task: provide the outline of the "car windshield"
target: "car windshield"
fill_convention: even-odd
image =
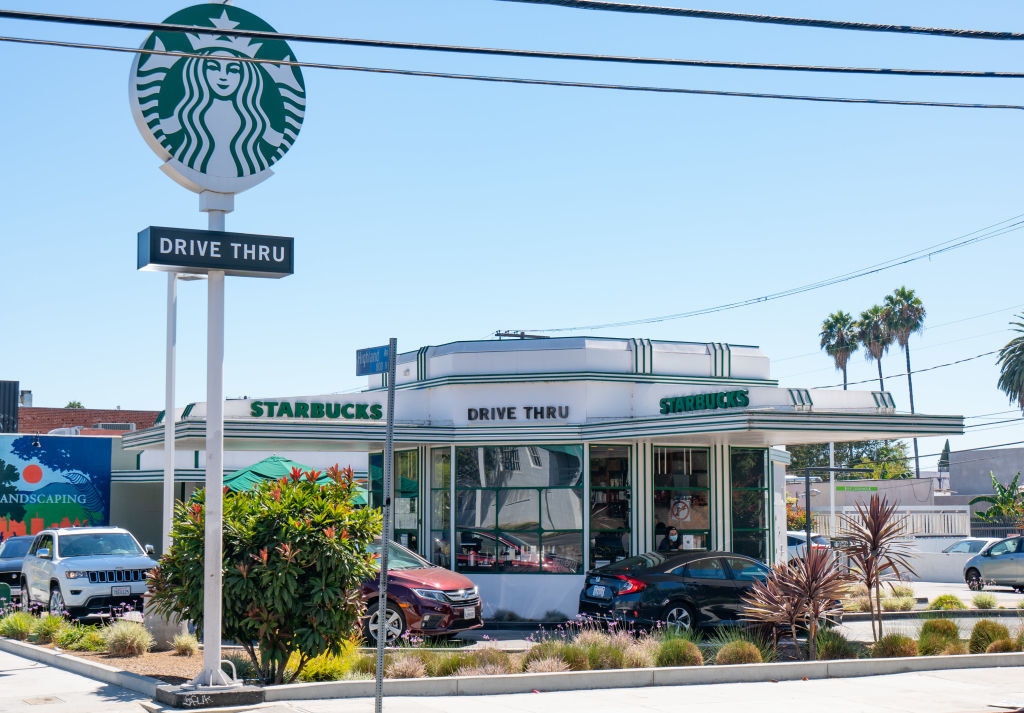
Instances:
[[[32,538],[17,538],[15,539],[9,539],[0,544],[0,558],[17,558],[24,557],[28,550],[32,542]]]
[[[429,568],[435,566],[411,551],[391,541],[388,548],[388,570],[416,569]],[[381,541],[376,541],[368,546],[368,551],[374,555],[375,559],[379,558],[381,553]]]
[[[625,572],[641,570],[645,570],[661,564],[667,559],[665,555],[655,552],[650,552],[645,554],[627,558],[618,561],[600,568],[598,570],[609,572]]]
[[[819,535],[812,535],[812,543],[814,544],[821,545],[826,547],[830,545],[830,540],[826,537]]]
[[[109,532],[107,533],[97,533],[60,535],[59,540],[59,556],[64,557],[107,556],[142,555],[143,551],[130,534],[123,532]]]

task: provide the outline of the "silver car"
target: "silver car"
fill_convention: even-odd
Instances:
[[[1024,537],[1015,536],[1000,541],[966,562],[963,572],[965,581],[972,590],[979,591],[986,585],[1008,586],[1019,592],[1024,592]]]

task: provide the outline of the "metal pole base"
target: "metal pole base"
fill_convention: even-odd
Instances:
[[[193,687],[197,689],[208,688],[224,689],[225,688],[233,688],[241,686],[242,682],[231,679],[222,669],[218,668],[213,670],[205,669],[194,679],[187,684],[189,687]]]

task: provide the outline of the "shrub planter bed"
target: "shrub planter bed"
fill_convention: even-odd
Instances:
[[[936,610],[915,610],[903,612],[882,612],[882,620],[915,619],[950,618],[983,618],[1000,617],[1021,618],[1024,614],[1020,609],[958,609]],[[858,621],[870,621],[870,613],[855,613],[847,612],[843,614],[842,623]]]

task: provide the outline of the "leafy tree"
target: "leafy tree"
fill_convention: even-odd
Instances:
[[[836,369],[841,371],[843,375],[843,389],[847,390],[847,368],[849,357],[859,348],[858,335],[858,325],[849,313],[840,310],[829,315],[822,324],[820,335],[820,346],[833,358]]]
[[[1024,491],[1019,487],[1020,471],[1005,487],[990,471],[993,487],[993,495],[985,495],[976,497],[969,502],[970,506],[980,503],[987,503],[991,506],[983,513],[979,513],[978,517],[983,520],[991,522],[1004,522],[1009,520],[1016,521],[1024,517]]]
[[[319,472],[292,470],[290,477],[261,483],[251,490],[225,493],[223,515],[223,636],[242,643],[265,685],[295,681],[308,662],[325,653],[338,656],[355,631],[363,608],[359,585],[378,571],[367,548],[381,532],[381,518],[379,510],[354,507],[353,470],[334,467],[326,472],[332,482],[323,486],[316,483]],[[189,502],[176,504],[170,551],[162,557],[149,582],[155,588],[152,601],[157,612],[177,615],[203,626],[204,493],[200,490]],[[285,665],[294,654],[298,667],[289,673]]]
[[[1011,322],[1014,331],[1022,335],[1014,338],[1000,349],[997,361],[1000,367],[1000,374],[997,384],[998,388],[1007,394],[1011,402],[1015,402],[1024,411],[1024,321]],[[1016,318],[1024,320],[1024,313]]]
[[[83,405],[80,401],[74,400],[68,402],[64,408],[73,409],[84,409]]]
[[[896,479],[910,477],[911,473],[908,463],[907,444],[902,441],[886,441],[876,449],[873,457],[862,457],[860,466],[871,469],[871,474],[866,473],[858,477],[867,477],[875,479]]]
[[[884,308],[888,318],[889,328],[896,341],[905,353],[907,373],[909,401],[911,413],[915,413],[909,344],[910,336],[923,330],[926,311],[921,300],[917,297],[912,289],[901,286],[885,297]],[[916,437],[913,439],[916,477],[920,477],[918,442]]]
[[[897,440],[870,440],[854,442],[835,443],[835,464],[840,467],[860,467],[864,462],[877,463],[890,459],[902,460],[902,467],[897,472],[909,474],[909,469],[906,464],[906,445]],[[803,445],[787,446],[793,460],[786,470],[793,474],[800,474],[804,467],[822,467],[828,465],[828,444],[809,444]],[[867,477],[856,474],[837,474],[837,479]]]
[[[858,321],[858,338],[866,351],[865,357],[869,360],[875,360],[877,365],[880,390],[885,390],[881,364],[882,357],[888,350],[896,337],[891,331],[887,313],[882,306],[876,305],[862,312]]]
[[[0,459],[0,515],[4,515],[11,520],[21,522],[25,514],[25,509],[22,505],[2,496],[14,496],[17,492],[16,484],[20,478],[20,474],[15,466]],[[9,500],[3,503],[2,500]]]

